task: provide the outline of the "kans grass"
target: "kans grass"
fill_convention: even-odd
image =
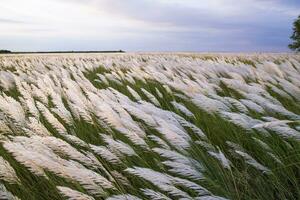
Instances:
[[[142,199],[157,200],[180,199],[213,200],[236,199],[300,199],[300,56],[295,54],[158,54],[81,54],[0,56],[0,199],[48,200],[65,199],[75,200],[96,199],[119,200],[137,200]]]

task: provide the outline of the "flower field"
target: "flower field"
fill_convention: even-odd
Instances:
[[[267,199],[299,199],[300,195],[300,56],[295,54],[215,54],[163,53],[133,54],[80,54],[0,56],[0,199],[49,200],[63,199],[76,200],[92,200],[96,199],[119,200],[162,200],[179,199],[184,200]]]

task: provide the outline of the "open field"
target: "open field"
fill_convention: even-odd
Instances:
[[[181,199],[210,200],[239,199],[300,199],[300,54],[203,54],[181,53],[131,54],[120,54],[18,55],[0,56],[0,199],[49,200],[63,199],[78,200],[106,199],[111,200],[137,200],[141,199],[158,200]]]

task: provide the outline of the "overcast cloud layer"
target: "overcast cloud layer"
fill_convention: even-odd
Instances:
[[[287,47],[292,30],[292,22],[300,13],[300,0],[294,0],[187,0],[53,0],[10,0],[0,2],[0,49],[8,49],[20,51],[59,50],[116,50],[120,49],[130,51],[288,51]]]

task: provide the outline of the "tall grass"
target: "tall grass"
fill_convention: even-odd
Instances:
[[[11,79],[1,79],[0,86],[3,92],[0,97],[0,199],[136,199],[296,199],[300,198],[300,88],[300,58],[296,55],[281,54],[243,55],[159,54],[131,55],[72,55],[68,56],[0,57],[0,73],[10,74]]]

